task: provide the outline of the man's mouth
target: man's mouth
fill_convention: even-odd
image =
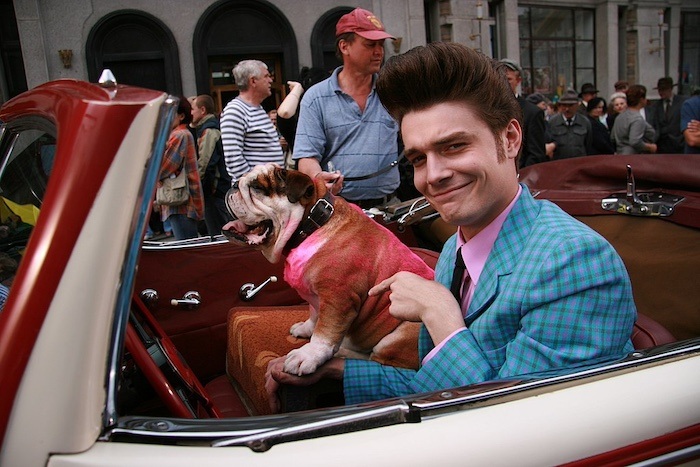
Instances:
[[[223,226],[222,230],[222,234],[229,239],[252,245],[260,245],[264,243],[268,240],[270,234],[273,230],[273,225],[272,221],[268,219],[253,225],[245,224],[241,219],[236,219]]]

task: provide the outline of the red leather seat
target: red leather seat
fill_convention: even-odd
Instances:
[[[638,313],[637,321],[635,322],[631,338],[635,349],[640,350],[664,344],[671,343],[676,341],[675,337],[663,326],[648,316]]]

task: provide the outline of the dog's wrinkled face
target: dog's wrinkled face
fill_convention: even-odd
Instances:
[[[225,198],[226,205],[234,220],[223,227],[222,232],[232,243],[251,246],[262,251],[263,255],[272,263],[278,262],[285,246],[296,230],[303,218],[306,207],[316,202],[316,191],[312,179],[303,173],[293,170],[285,170],[275,164],[258,165],[250,172],[239,179],[228,192]]]

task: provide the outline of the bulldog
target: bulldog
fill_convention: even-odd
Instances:
[[[284,371],[299,376],[312,373],[321,365],[335,355],[373,360],[383,364],[414,369],[418,367],[417,341],[420,324],[398,320],[389,314],[389,294],[368,297],[370,288],[399,271],[409,271],[429,279],[433,279],[433,270],[387,229],[368,217],[360,208],[330,193],[322,180],[315,180],[297,170],[286,170],[273,163],[256,167],[234,184],[225,197],[226,204],[234,220],[223,227],[223,233],[232,243],[257,248],[271,264],[285,259],[284,280],[310,304],[310,318],[291,326],[290,333],[295,337],[311,339],[305,345],[288,353],[285,360]]]

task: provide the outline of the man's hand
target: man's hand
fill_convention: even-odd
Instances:
[[[696,120],[691,120],[688,124],[686,128],[683,132],[683,134],[686,144],[691,147],[700,147],[700,121]]]
[[[299,386],[308,386],[316,383],[321,379],[326,378],[342,380],[344,372],[344,360],[340,358],[333,358],[321,366],[313,374],[302,376],[297,376],[284,372],[284,364],[287,356],[283,356],[272,360],[268,363],[267,370],[265,374],[265,388],[268,395],[268,403],[273,413],[278,413],[280,409],[280,402],[277,394],[280,384],[287,384]]]
[[[369,292],[370,296],[388,292],[391,304],[389,310],[391,315],[400,320],[419,322],[424,322],[433,340],[437,344],[456,330],[464,327],[464,321],[460,307],[450,291],[441,284],[433,280],[426,279],[415,274],[403,271],[396,274],[373,287]]]
[[[298,160],[298,170],[306,174],[312,178],[318,177],[323,180],[327,188],[333,195],[337,195],[342,190],[343,186],[344,176],[338,171],[333,170],[332,168],[327,172],[322,170],[319,162],[315,158],[303,158]],[[329,165],[333,165],[330,162]]]
[[[320,178],[324,181],[327,188],[333,195],[337,195],[341,191],[343,187],[344,176],[337,170],[333,172],[328,172],[322,171],[315,175]]]

